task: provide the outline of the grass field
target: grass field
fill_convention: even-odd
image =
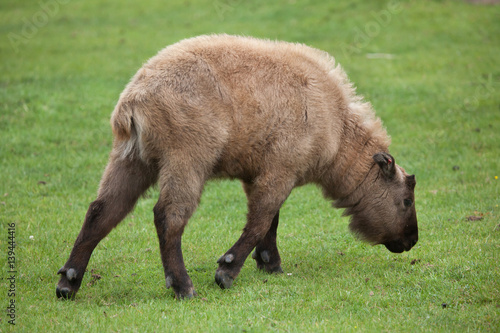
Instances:
[[[160,332],[375,331],[445,331],[500,331],[500,58],[500,5],[475,5],[462,1],[321,1],[309,0],[270,1],[215,0],[137,1],[1,0],[0,5],[0,259],[0,331],[43,332],[81,331]],[[392,137],[391,151],[398,163],[417,176],[416,200],[420,240],[413,250],[397,256],[381,246],[372,247],[357,240],[347,230],[348,221],[312,185],[296,189],[281,210],[278,245],[282,254],[284,275],[268,275],[257,270],[250,257],[231,290],[221,290],[213,281],[217,258],[237,240],[245,222],[246,200],[239,182],[221,181],[207,183],[201,203],[184,234],[183,249],[187,269],[200,296],[191,300],[179,302],[165,286],[152,210],[158,194],[155,189],[139,202],[134,212],[96,248],[75,302],[56,299],[57,270],[65,263],[89,205],[93,199],[112,143],[109,116],[123,88],[140,66],[164,46],[194,35],[223,32],[304,43],[328,51],[341,63],[358,89],[374,106]],[[9,253],[9,236],[15,236],[14,253]]]

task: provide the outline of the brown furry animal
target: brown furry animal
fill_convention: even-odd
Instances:
[[[97,199],[91,203],[82,228],[67,263],[58,271],[61,276],[56,292],[58,297],[73,298],[79,288],[91,254],[96,246],[133,208],[140,195],[155,183],[159,183],[160,197],[154,208],[154,220],[157,230],[167,287],[172,287],[178,299],[196,295],[184,264],[181,249],[181,236],[188,221],[199,203],[204,183],[213,176],[241,179],[248,198],[248,220],[240,239],[219,259],[215,279],[222,288],[229,288],[252,249],[258,267],[269,272],[281,272],[281,261],[276,244],[279,210],[293,188],[308,183],[316,183],[323,189],[325,196],[334,200],[336,206],[347,208],[345,213],[352,216],[350,228],[368,242],[385,245],[392,252],[409,251],[419,239],[414,201],[415,177],[407,175],[388,152],[389,138],[370,105],[357,96],[345,73],[327,53],[303,45],[224,35],[214,35],[187,39],[163,49],[140,69],[122,93],[111,118],[111,123],[115,139],[109,162],[100,184]]]

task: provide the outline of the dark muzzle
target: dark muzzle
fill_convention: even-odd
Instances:
[[[388,250],[394,253],[401,253],[405,251],[409,251],[418,241],[418,234],[416,235],[408,238],[404,240],[400,240],[388,242],[384,244]]]

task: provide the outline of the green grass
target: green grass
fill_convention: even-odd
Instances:
[[[462,1],[401,1],[395,9],[384,1],[254,1],[230,0],[204,1],[64,1],[23,1],[3,0],[0,4],[0,190],[1,309],[8,307],[8,223],[16,223],[16,326],[9,325],[5,310],[0,311],[0,331],[171,331],[175,332],[224,331],[389,331],[500,331],[500,179],[500,103],[500,6],[475,6]],[[200,206],[186,230],[183,241],[184,260],[200,297],[178,303],[165,287],[152,211],[158,193],[155,189],[139,202],[134,212],[96,248],[76,301],[66,302],[55,299],[56,272],[66,260],[94,195],[111,146],[110,114],[124,86],[142,64],[164,46],[193,35],[221,32],[300,42],[329,51],[341,63],[360,92],[373,104],[393,139],[391,150],[398,163],[417,176],[416,200],[421,240],[412,251],[399,255],[359,242],[347,230],[348,221],[310,185],[295,190],[280,212],[279,242],[285,275],[268,275],[258,271],[250,258],[230,290],[221,290],[212,282],[217,260],[238,238],[245,221],[246,200],[239,182],[212,182],[207,184]],[[42,3],[59,4],[44,15]],[[483,217],[478,221],[467,221],[471,215]],[[103,277],[97,281],[90,273]]]

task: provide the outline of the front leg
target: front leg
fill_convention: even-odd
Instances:
[[[261,234],[265,235],[272,221],[272,215],[270,215],[267,222],[265,218],[258,224],[256,224],[254,228],[249,228],[249,223],[247,223],[243,233],[239,239],[217,262],[219,265],[215,275],[215,282],[223,289],[228,289],[231,287],[234,280],[238,275],[246,259],[252,250],[262,238],[258,236],[260,233],[255,230],[258,227],[262,228]]]
[[[294,184],[293,180],[289,179],[270,178],[266,177],[245,188],[249,201],[248,208],[248,221],[240,238],[218,261],[219,266],[215,275],[215,281],[221,288],[226,289],[230,288],[234,280],[238,275],[247,257],[256,246],[264,268],[279,271],[281,260],[278,253],[276,245],[276,230],[278,225],[279,215],[279,209],[288,196],[292,189]]]
[[[254,251],[252,257],[256,262],[258,269],[264,270],[270,273],[283,273],[283,270],[281,266],[281,260],[277,246],[276,240],[277,236],[277,230],[279,222],[279,210],[274,217],[270,228],[263,240],[259,242]]]

